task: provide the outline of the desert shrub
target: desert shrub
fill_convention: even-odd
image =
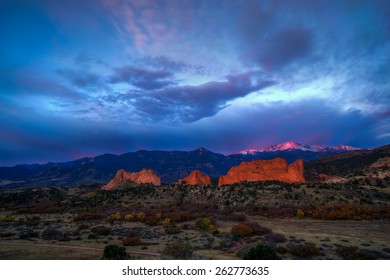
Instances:
[[[59,239],[64,235],[61,232],[55,229],[53,229],[49,228],[49,229],[44,230],[41,235],[41,238],[45,240],[55,240]]]
[[[249,236],[253,234],[253,229],[247,225],[242,223],[237,225],[236,225],[232,227],[231,232],[234,235],[236,235],[241,238],[244,237]]]
[[[106,216],[106,220],[111,221],[121,220],[122,218],[122,217],[121,213],[117,212],[117,213],[110,215],[107,217]]]
[[[122,240],[122,244],[125,246],[136,246],[141,244],[141,242],[140,238],[136,237],[128,237]]]
[[[26,219],[27,222],[34,222],[39,221],[41,220],[40,216],[28,216]]]
[[[272,230],[268,228],[263,227],[257,223],[255,222],[244,222],[243,224],[247,225],[248,226],[253,229],[253,234],[258,235],[263,235],[272,232]]]
[[[277,254],[273,247],[270,246],[266,244],[257,244],[256,246],[251,248],[248,253],[246,253],[243,257],[244,260],[279,260],[281,259]]]
[[[167,234],[175,234],[180,233],[181,229],[177,225],[173,223],[169,223],[169,224],[164,225],[164,232]]]
[[[123,217],[125,220],[130,221],[138,221],[143,222],[145,220],[146,216],[147,215],[143,212],[135,212],[133,213],[126,213]]]
[[[112,244],[105,246],[103,254],[103,259],[110,260],[124,260],[128,259],[128,254],[126,253],[126,249],[125,247],[113,244]]]
[[[305,215],[303,210],[302,209],[298,209],[297,212],[297,216],[300,217],[304,217],[304,215]]]
[[[289,248],[289,252],[294,255],[303,258],[308,258],[319,255],[321,254],[320,250],[315,244],[307,242],[307,243],[300,244],[294,245]]]
[[[63,242],[71,241],[71,238],[70,237],[65,235],[65,236],[62,237],[58,239],[58,241]]]
[[[92,233],[90,233],[87,238],[88,239],[94,239],[98,237],[94,234]]]
[[[135,219],[135,215],[132,213],[128,213],[124,215],[124,219],[128,221],[134,221]]]
[[[258,210],[257,212],[253,213],[254,214],[261,216],[269,217],[271,218],[288,217],[292,217],[296,216],[296,209],[292,207],[279,207],[273,206],[275,207],[265,207]]]
[[[215,221],[213,224],[213,222],[210,218],[206,217],[207,218],[203,218],[196,221],[196,227],[197,227],[203,230],[208,230],[213,231],[215,228]]]
[[[332,220],[337,219],[381,219],[385,218],[386,219],[390,218],[390,207],[386,206],[367,206],[347,204],[332,206],[334,205],[322,205],[317,207],[313,209],[312,214],[313,218],[318,219]]]
[[[266,242],[271,243],[282,243],[287,241],[287,240],[284,235],[276,233],[270,232],[264,236]]]
[[[226,213],[219,215],[219,217],[220,220],[229,221],[227,220],[241,222],[246,220],[246,216],[245,215],[241,213],[237,214],[230,213]]]
[[[345,247],[343,246],[336,249],[336,253],[344,259],[347,260],[372,260],[377,258],[373,255],[369,253],[363,251],[356,246],[351,246]]]
[[[12,222],[16,221],[16,216],[8,215],[2,216],[4,215],[0,216],[0,222]]]
[[[86,224],[82,224],[78,226],[78,230],[84,230],[89,228],[90,227]]]
[[[165,226],[169,224],[170,222],[171,224],[171,222],[170,218],[166,218],[162,221],[162,225]]]
[[[147,217],[146,219],[145,217],[144,223],[149,226],[155,226],[159,224],[159,219],[154,217]]]
[[[142,220],[143,222],[146,216],[144,212],[139,212],[135,214],[135,216],[137,220],[142,222]]]
[[[78,221],[93,220],[99,220],[103,219],[103,216],[101,214],[95,213],[79,213],[74,217],[74,221]]]
[[[93,228],[92,227],[91,232],[97,236],[106,236],[110,234],[110,229],[104,226],[98,226]]]
[[[164,215],[165,217],[170,219],[173,222],[182,222],[190,220],[190,213],[186,211],[183,211],[179,212],[174,212]]]
[[[180,259],[188,259],[192,258],[193,250],[191,246],[188,242],[178,241],[170,244],[167,244],[162,252],[163,256],[167,258]]]
[[[36,238],[40,237],[39,236],[39,233],[37,232],[32,231],[34,230],[28,230],[23,232],[19,235],[20,240],[21,239]],[[5,237],[7,237],[6,235]]]

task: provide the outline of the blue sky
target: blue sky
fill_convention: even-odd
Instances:
[[[390,2],[385,0],[367,1],[352,0],[328,1],[298,0],[294,1],[216,0],[89,0],[83,1],[63,0],[2,0],[0,6],[0,165],[68,160],[105,153],[122,153],[139,149],[188,150],[202,146],[216,152],[228,154],[248,148],[257,148],[290,140],[308,144],[334,145],[341,144],[370,148],[390,143]]]

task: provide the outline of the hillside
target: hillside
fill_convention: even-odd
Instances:
[[[359,150],[349,151],[344,153],[326,156],[320,158],[307,163],[305,166],[305,174],[307,178],[312,179],[321,174],[324,174],[332,176],[350,176],[354,175],[358,176],[379,176],[378,169],[381,169],[382,173],[380,177],[383,178],[390,175],[382,172],[389,172],[390,168],[388,164],[389,161],[385,159],[390,157],[390,145],[385,146],[380,147],[370,150]]]

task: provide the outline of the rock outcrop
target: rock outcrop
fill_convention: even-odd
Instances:
[[[274,180],[286,182],[290,183],[297,182],[304,182],[305,180],[303,174],[303,160],[298,160],[293,163],[289,165],[288,164],[285,159],[280,158],[276,158],[271,160],[254,160],[250,162],[243,162],[238,166],[232,167],[225,176],[220,176],[218,185],[234,184],[233,183],[244,181],[259,181]]]
[[[114,178],[106,185],[101,188],[105,190],[110,190],[117,187],[127,184],[140,184],[147,183],[152,184],[157,186],[162,184],[160,179],[155,172],[151,169],[143,169],[138,172],[126,172],[125,170],[121,169],[119,170],[118,170]]]
[[[209,176],[208,175],[204,175],[198,170],[194,170],[196,171],[192,171],[188,176],[183,179],[180,179],[178,182],[179,184],[184,183],[184,184],[202,186],[211,185],[211,180]]]

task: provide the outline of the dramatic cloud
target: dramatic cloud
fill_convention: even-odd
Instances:
[[[279,31],[275,34],[267,41],[257,47],[260,49],[258,58],[259,62],[267,68],[277,68],[293,60],[301,58],[310,53],[312,46],[312,34],[308,29],[304,28],[290,28]]]
[[[271,81],[262,81],[257,73],[250,72],[227,77],[227,81],[219,82],[210,82],[196,86],[184,86],[170,87],[157,91],[150,92],[146,94],[135,93],[130,93],[126,95],[127,99],[132,100],[131,103],[138,113],[143,113],[147,119],[174,122],[172,123],[183,122],[192,122],[202,118],[212,116],[227,106],[227,102],[239,97],[243,97],[251,92],[259,90],[273,84]]]
[[[169,85],[173,84],[173,74],[167,71],[161,70],[153,70],[138,68],[131,66],[125,66],[114,69],[114,74],[110,78],[110,83],[119,83],[124,82],[132,85],[141,89],[148,90],[153,90],[163,88]]]
[[[373,147],[389,143],[390,71],[390,2],[385,0],[361,1],[339,0],[256,0],[234,1],[212,0],[116,0],[56,1],[2,0],[0,11],[0,165],[8,165],[17,163],[68,160],[84,156],[105,153],[118,153],[139,149],[190,149],[202,146],[218,152],[230,153],[250,147],[258,147],[293,139],[306,144],[344,144],[365,147]]]

